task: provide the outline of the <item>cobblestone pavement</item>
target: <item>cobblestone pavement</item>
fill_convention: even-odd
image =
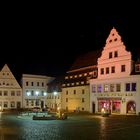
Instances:
[[[127,140],[131,139],[136,140],[140,139],[140,116],[116,116],[104,117],[92,115],[76,115],[69,116],[67,120],[58,120],[40,121],[25,119],[20,119],[18,118],[14,115],[1,115],[0,122],[0,140],[119,140]]]

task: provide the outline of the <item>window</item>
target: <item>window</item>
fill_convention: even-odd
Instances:
[[[109,59],[112,58],[112,52],[109,52]]]
[[[126,91],[130,91],[130,83],[126,83]]]
[[[34,96],[34,91],[32,89],[31,94],[31,96]]]
[[[125,65],[121,65],[121,72],[125,72]]]
[[[111,73],[115,73],[115,66],[112,66],[111,69]]]
[[[101,68],[101,75],[105,74],[104,73],[104,68]]]
[[[76,94],[76,90],[74,90],[74,94]]]
[[[116,91],[119,92],[121,91],[121,84],[116,84]]]
[[[114,84],[110,84],[110,92],[114,92],[115,90],[115,85]]]
[[[109,86],[110,85],[106,84],[104,86],[104,92],[109,92]]]
[[[26,106],[29,106],[29,100],[26,100]]]
[[[84,98],[82,98],[82,102],[85,102]]]
[[[135,70],[136,72],[140,72],[140,64],[136,64],[135,66]]]
[[[136,83],[132,83],[132,87],[131,91],[136,91]]]
[[[84,88],[83,90],[82,88],[82,94],[86,93],[85,92]]]
[[[4,107],[7,108],[8,106],[8,102],[4,102]]]
[[[15,91],[11,91],[11,96],[15,96]]]
[[[35,83],[31,82],[31,86],[34,86],[34,84]]]
[[[2,96],[2,91],[0,91],[0,96]]]
[[[101,93],[102,91],[102,85],[98,85],[97,88],[98,86],[98,93]]]
[[[21,96],[21,92],[19,91],[17,91],[17,96]]]
[[[92,92],[95,93],[96,93],[96,85],[92,85]]]
[[[37,86],[39,86],[39,82],[37,82]]]
[[[4,96],[8,96],[8,91],[4,91]]]
[[[15,107],[15,102],[13,100],[11,103],[11,107]]]
[[[84,111],[84,108],[82,108],[82,111]]]
[[[42,87],[44,87],[44,82],[42,82]]]
[[[109,74],[109,67],[107,67],[106,70],[106,74]]]
[[[68,95],[68,89],[66,92],[66,95]]]
[[[115,51],[114,53],[114,57],[118,57],[118,51]]]
[[[68,79],[68,76],[66,76],[65,79]]]
[[[26,86],[30,85],[28,84],[30,83],[26,82]]]
[[[68,98],[66,98],[66,102],[68,102]]]

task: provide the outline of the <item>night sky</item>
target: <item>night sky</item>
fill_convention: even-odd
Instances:
[[[3,11],[1,19],[1,42],[0,49],[1,47],[0,60],[0,67],[1,69],[6,62],[10,68],[15,76],[20,79],[22,73],[35,74],[44,74],[50,76],[58,76],[64,74],[70,67],[76,58],[78,56],[86,53],[90,51],[96,50],[104,47],[107,38],[112,28],[115,27],[121,36],[124,43],[128,49],[134,52],[139,48],[139,41],[138,32],[140,28],[138,18],[136,15],[130,14],[125,10],[121,13],[119,8],[119,12],[113,12],[117,9],[112,9],[108,12],[102,12],[98,13],[97,10],[93,11],[93,9],[88,9],[88,7],[76,8],[55,9],[49,10],[38,8],[27,10],[27,8],[20,10],[20,6],[18,10],[13,9],[10,11]]]

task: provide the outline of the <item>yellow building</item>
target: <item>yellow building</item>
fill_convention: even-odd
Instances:
[[[98,56],[100,56],[100,51],[94,51],[81,56],[76,59],[69,71],[68,70],[64,78],[64,80],[62,86],[61,101],[61,105],[62,109],[69,111],[78,111],[76,112],[83,111],[89,111],[90,105],[89,107],[90,97],[89,78],[96,78],[97,76],[97,69],[96,65]]]

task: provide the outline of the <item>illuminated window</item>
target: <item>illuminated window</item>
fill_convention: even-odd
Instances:
[[[87,76],[87,73],[84,73],[84,76]]]
[[[72,87],[74,84],[75,83],[71,83]]]
[[[73,78],[73,76],[70,76],[70,78]]]
[[[79,77],[82,77],[82,74],[79,74]]]
[[[77,78],[77,75],[73,76],[76,78]]]
[[[65,79],[68,79],[68,76],[66,76]]]
[[[79,82],[76,82],[76,85],[79,85]]]
[[[110,85],[106,84],[104,86],[104,92],[109,92],[109,86]]]
[[[81,84],[84,84],[84,81],[81,81]]]

